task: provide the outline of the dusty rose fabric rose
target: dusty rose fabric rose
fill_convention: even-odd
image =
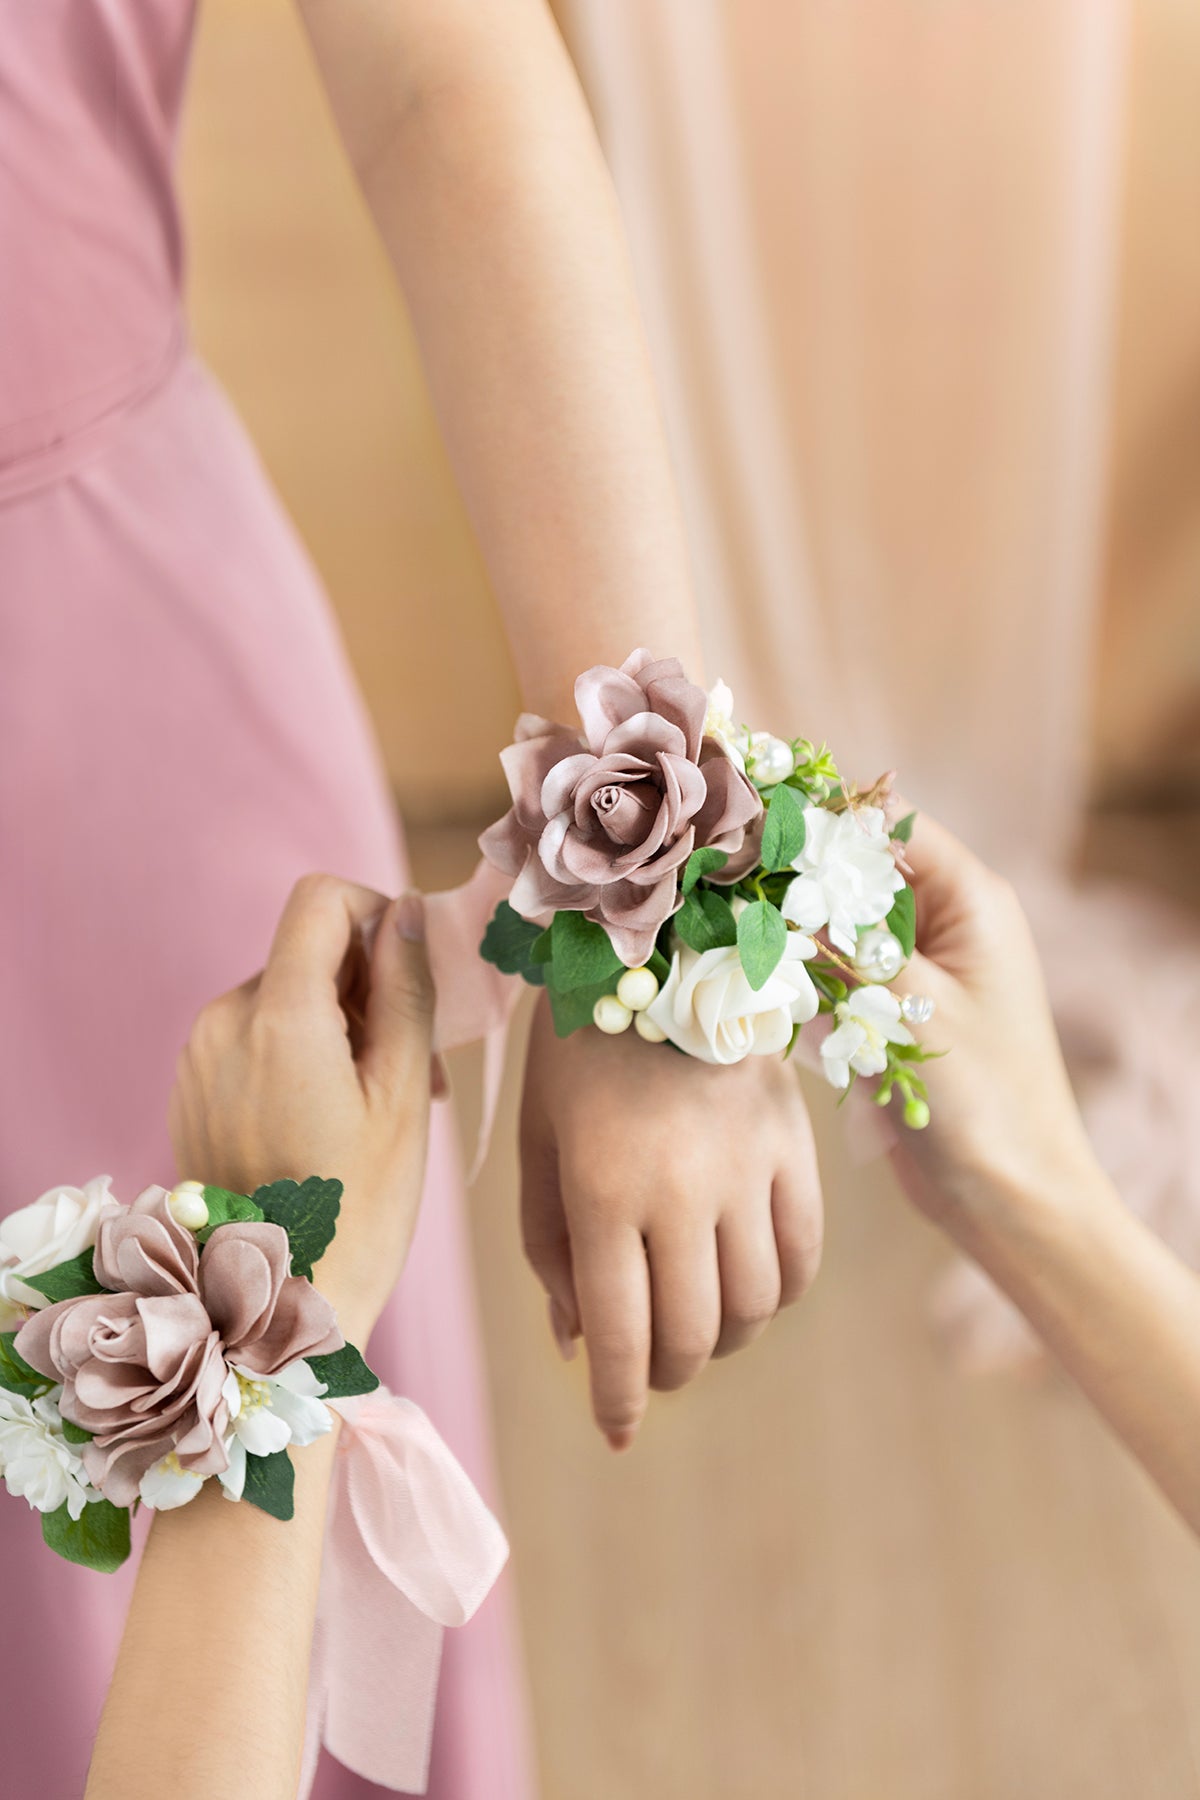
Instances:
[[[502,759],[513,800],[511,811],[479,839],[484,857],[515,879],[510,902],[523,917],[547,925],[556,910],[577,910],[606,928],[621,959],[634,967],[649,958],[658,930],[678,906],[678,872],[694,848],[707,845],[727,852],[731,861],[716,879],[735,880],[757,859],[753,832],[763,808],[756,790],[715,740],[702,734],[708,699],[675,659],[658,660],[639,649],[618,669],[599,665],[578,678],[575,693],[584,733],[582,740],[561,726],[524,714]]]
[[[205,1477],[229,1466],[224,1443],[230,1424],[224,1390],[231,1362],[269,1376],[301,1357],[334,1352],[345,1343],[329,1303],[302,1279],[291,1276],[288,1238],[280,1225],[238,1222],[218,1228],[202,1251],[169,1212],[166,1191],[149,1189],[127,1210],[101,1224],[93,1260],[97,1279],[122,1291],[66,1299],[33,1315],[18,1334],[19,1352],[32,1367],[64,1386],[59,1404],[63,1417],[94,1435],[81,1453],[90,1479],[117,1506],[133,1504],[142,1476],[172,1450],[184,1468]]]

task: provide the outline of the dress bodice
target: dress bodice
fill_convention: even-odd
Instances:
[[[155,385],[176,357],[180,340],[181,235],[172,166],[194,14],[194,0],[0,0],[0,475],[51,463]]]

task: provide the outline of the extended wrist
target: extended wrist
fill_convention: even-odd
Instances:
[[[963,1184],[958,1204],[945,1220],[946,1228],[962,1250],[986,1267],[1007,1266],[1045,1257],[1048,1251],[1090,1228],[1120,1203],[1082,1134],[1077,1141],[1055,1143],[1038,1156],[1001,1154],[981,1163]]]

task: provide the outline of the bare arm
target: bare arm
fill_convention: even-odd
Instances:
[[[574,675],[597,660],[618,663],[639,643],[681,658],[695,678],[702,669],[687,552],[614,194],[581,92],[544,0],[298,0],[344,141],[410,305],[440,420],[506,623],[525,703],[548,716],[571,719]]]
[[[172,1136],[180,1172],[244,1192],[284,1174],[337,1173],[346,1186],[335,1242],[316,1270],[316,1283],[333,1303],[347,1339],[363,1347],[403,1264],[420,1200],[427,1125],[432,994],[422,945],[419,902],[400,901],[383,916],[372,955],[364,1023],[350,1026],[338,1000],[338,976],[357,968],[361,925],[384,907],[383,897],[322,877],[302,882],[289,903],[263,976],[204,1010],[184,1054],[172,1104]],[[294,1454],[295,1517],[282,1523],[245,1501],[230,1504],[211,1480],[190,1503],[154,1518],[94,1750],[85,1800],[215,1800],[218,1795],[295,1800],[303,1744],[310,1655],[337,1425],[334,1431]]]
[[[1053,1193],[1028,1190],[1002,1195],[984,1216],[964,1221],[954,1235],[1020,1307],[1053,1352],[1190,1525],[1200,1535],[1200,1282],[1173,1253],[1127,1210],[1094,1165]]]
[[[1124,1207],[1091,1153],[1065,1072],[1028,926],[1013,891],[935,822],[919,816],[911,842],[921,947],[898,984],[933,997],[938,1011],[922,1036],[951,1053],[927,1068],[933,1123],[921,1134],[906,1133],[894,1156],[902,1182],[918,1206],[994,1278],[1192,1527],[1200,1533],[1200,1280]]]
[[[597,662],[617,664],[641,644],[701,675],[701,652],[687,550],[614,194],[583,98],[544,0],[298,0],[344,141],[411,308],[439,417],[502,611],[527,708],[570,723],[575,676]],[[630,1442],[646,1406],[648,1384],[676,1388],[701,1370],[714,1350],[744,1345],[813,1277],[819,1252],[820,1204],[808,1122],[789,1072],[754,1070],[718,1084],[588,1031],[556,1052],[543,1001],[527,1069],[522,1140],[523,1224],[527,1252],[554,1303],[559,1336],[586,1335],[597,1421],[617,1448]],[[735,1175],[726,1172],[728,1142],[743,1141],[748,1117],[759,1126]],[[622,1146],[598,1160],[594,1145],[612,1139],[616,1119]]]

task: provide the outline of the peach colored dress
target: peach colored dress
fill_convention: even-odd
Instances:
[[[171,1173],[164,1118],[175,1058],[197,1007],[259,965],[282,900],[300,872],[322,866],[392,893],[404,881],[402,853],[377,753],[319,582],[230,407],[188,350],[180,303],[181,236],[171,168],[192,23],[192,0],[0,0],[0,1209],[25,1204],[48,1186],[111,1171],[122,1198]],[[19,1796],[79,1794],[130,1583],[60,1564],[41,1544],[37,1516],[1,1494],[3,1791]],[[474,1308],[450,1119],[435,1125],[427,1198],[407,1274],[371,1346],[388,1384],[419,1401],[486,1495],[494,1499]],[[503,1582],[471,1624],[447,1640],[430,1792],[447,1800],[528,1800],[532,1792],[509,1600]],[[325,1759],[314,1791],[325,1799],[376,1792]]]

